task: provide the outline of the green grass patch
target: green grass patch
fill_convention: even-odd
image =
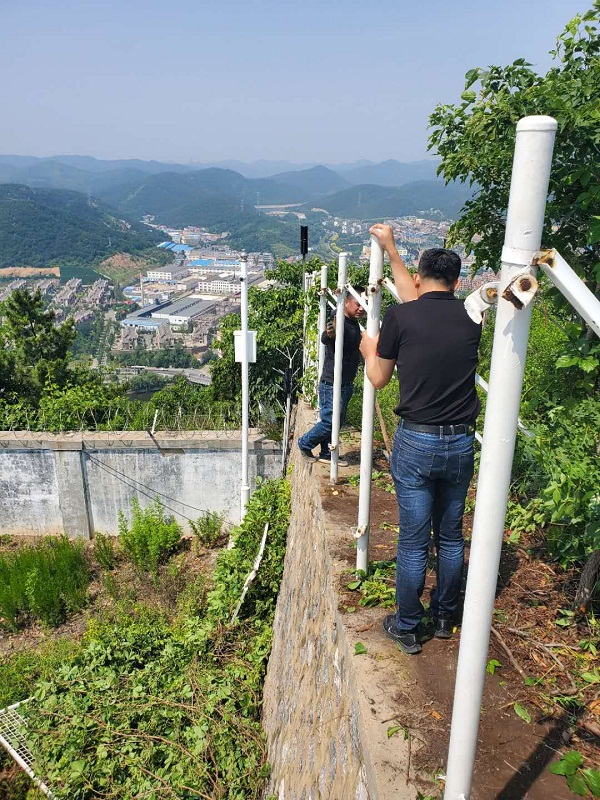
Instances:
[[[49,626],[56,626],[64,622],[68,615],[82,608],[87,603],[87,590],[90,580],[90,574],[82,543],[69,540],[65,537],[53,538],[48,537],[36,545],[11,552],[0,554],[0,625],[9,630],[16,630],[33,620],[38,620]]]

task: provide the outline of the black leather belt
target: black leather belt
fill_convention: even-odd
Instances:
[[[473,434],[475,430],[474,425],[465,424],[443,425],[431,425],[414,423],[406,420],[401,420],[401,426],[411,431],[435,434],[442,436],[448,436],[460,434]]]
[[[320,382],[325,385],[333,387],[334,383],[326,380],[324,380],[322,379]],[[343,382],[342,385],[343,386],[353,383],[352,381],[350,382]]]

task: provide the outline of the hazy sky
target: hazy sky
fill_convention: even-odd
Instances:
[[[545,73],[551,62],[548,53],[569,18],[591,7],[591,0],[411,0],[375,0],[359,3],[354,0],[253,0],[93,0],[0,0],[2,25],[0,31],[0,153],[32,155],[79,154],[107,158],[132,158],[202,162],[228,158],[334,162],[352,161],[359,158],[412,160],[426,157],[427,119],[437,102],[457,102],[466,72],[471,67],[507,63],[524,56]]]

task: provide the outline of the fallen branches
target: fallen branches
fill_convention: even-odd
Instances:
[[[511,663],[516,670],[521,676],[525,681],[527,677],[525,673],[509,647],[501,635],[496,628],[492,625],[491,631],[494,635],[499,643],[502,647],[507,655]]]

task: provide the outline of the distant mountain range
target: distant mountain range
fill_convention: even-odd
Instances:
[[[429,180],[435,180],[438,162],[426,160],[404,163],[394,160],[389,160],[376,164],[368,164],[354,167],[341,171],[342,176],[349,184],[371,184],[392,187],[398,187],[416,181]]]
[[[439,180],[422,180],[411,182],[399,187],[386,187],[367,184],[351,187],[320,200],[318,206],[336,216],[368,220],[399,216],[416,215],[426,217],[436,216],[435,211],[439,212],[443,217],[452,219],[456,218],[467,199],[473,195],[473,188],[460,184],[451,184],[447,186]]]
[[[65,239],[75,244],[73,257],[83,263],[122,249],[130,253],[162,237],[136,221],[146,214],[153,215],[157,223],[175,227],[198,225],[229,233],[228,243],[240,249],[273,251],[278,257],[296,253],[299,221],[296,217],[277,218],[260,213],[255,207],[287,205],[310,216],[315,206],[337,216],[368,220],[407,215],[456,217],[473,190],[461,185],[447,185],[435,177],[436,165],[430,161],[403,163],[392,160],[378,164],[366,162],[337,166],[336,170],[320,164],[298,169],[286,162],[274,162],[294,167],[263,177],[248,177],[235,170],[218,167],[199,168],[136,160],[104,161],[84,156],[61,156],[41,158],[0,155],[0,260],[2,264],[42,266],[67,257],[68,249],[56,243]],[[312,244],[316,244],[322,226],[313,226]],[[251,167],[265,171],[271,162],[257,162]],[[45,236],[49,247],[43,248],[41,242]],[[27,241],[32,241],[32,250],[27,250]]]
[[[368,183],[387,186],[399,186],[415,180],[429,180],[435,177],[437,161],[428,160],[401,162],[392,159],[379,163],[363,160],[342,164],[296,163],[285,161],[271,161],[263,160],[247,163],[233,160],[210,163],[185,165],[135,159],[123,160],[101,160],[89,156],[63,155],[41,158],[13,155],[0,155],[0,182],[11,182],[44,186],[48,188],[73,188],[77,185],[80,191],[94,191],[97,186],[101,187],[108,183],[117,184],[121,173],[122,182],[147,174],[155,174],[164,172],[188,173],[213,167],[234,171],[250,179],[279,177],[290,174],[325,168],[341,177],[347,185]],[[111,174],[105,178],[101,177],[107,173]],[[62,165],[62,172],[57,165]]]

